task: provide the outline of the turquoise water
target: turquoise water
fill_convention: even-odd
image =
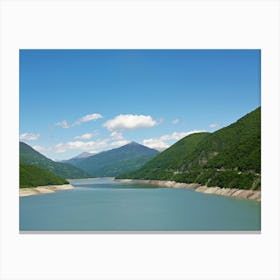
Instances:
[[[151,185],[131,183],[122,183],[107,179],[90,179],[86,180],[72,180],[71,182],[76,188],[69,190],[54,193],[24,197],[20,197],[20,231],[27,231],[259,231],[261,227],[261,208],[259,202],[205,194],[186,189],[176,189],[155,187]]]

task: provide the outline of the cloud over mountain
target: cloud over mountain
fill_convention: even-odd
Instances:
[[[208,125],[210,126],[208,127],[213,128],[218,128],[220,125],[216,123],[213,123]]]
[[[155,139],[151,138],[152,139],[147,139],[143,140],[143,145],[147,146],[147,147],[161,151],[166,149],[170,146],[168,144],[158,138],[159,139]]]
[[[143,142],[144,145],[150,148],[156,149],[160,151],[161,151],[168,148],[171,145],[165,142],[168,141],[173,140],[177,141],[183,138],[184,137],[194,133],[204,132],[205,131],[196,130],[192,130],[194,131],[182,132],[174,132],[171,134],[162,135],[161,137],[157,138],[144,139]]]
[[[68,150],[88,150],[92,149],[96,150],[104,148],[108,146],[108,139],[103,139],[105,140],[90,141],[86,142],[80,141],[72,141],[64,143],[60,143],[55,146],[55,149],[56,153],[63,153]]]
[[[24,133],[20,135],[20,140],[34,141],[39,139],[40,135],[41,134],[26,133]]]

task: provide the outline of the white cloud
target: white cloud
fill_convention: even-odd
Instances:
[[[157,138],[152,138],[143,140],[143,144],[148,147],[156,149],[160,151],[161,151],[169,147],[171,145],[168,143],[166,143],[166,141],[175,140],[177,141],[187,136],[192,134],[201,132],[205,132],[206,131],[194,130],[193,131],[183,132],[174,132],[171,134],[162,135],[161,137]],[[172,141],[173,143],[175,142],[173,141]]]
[[[175,119],[172,121],[172,125],[173,124],[175,125],[179,123],[179,119]]]
[[[94,151],[94,153],[97,153],[104,150],[112,149],[112,147],[119,147],[125,145],[129,143],[129,141],[125,139],[122,133],[114,131],[110,133],[110,137],[103,139],[99,139],[95,141],[84,141],[82,140],[87,140],[94,136],[94,135],[98,135],[98,134],[97,130],[92,133],[87,133],[80,136],[76,136],[75,139],[78,141],[71,141],[64,143],[60,143],[56,145],[53,149],[56,153],[63,153],[70,150],[90,151]]]
[[[53,149],[50,147],[37,145],[33,145],[35,146],[32,146],[32,148],[39,152],[51,151]]]
[[[184,132],[173,132],[172,134],[168,135],[164,135],[160,137],[160,139],[165,141],[168,140],[179,140],[184,137],[194,133],[204,132],[203,131],[195,130],[192,131]]]
[[[74,123],[72,126],[79,125],[82,123],[96,120],[104,117],[100,114],[94,113],[92,114],[90,114],[86,115],[75,122]]]
[[[111,131],[115,130],[119,131],[120,130],[125,130],[141,128],[147,128],[155,126],[158,123],[154,120],[153,120],[151,116],[147,115],[137,115],[127,114],[123,115],[121,114],[112,119],[105,122],[103,126],[109,130]]]
[[[219,124],[215,123],[213,123],[208,126],[211,128],[215,128],[219,127]]]
[[[121,132],[114,131],[109,135],[114,139],[115,139],[119,140],[124,139],[124,138]]]
[[[63,121],[55,123],[55,126],[59,126],[63,128],[70,128],[70,126],[67,122],[66,120]]]
[[[66,120],[59,122],[55,123],[55,126],[59,126],[63,128],[68,128],[79,125],[82,123],[83,123],[96,120],[104,117],[100,114],[94,113],[93,114],[89,114],[84,116],[78,120],[73,123],[74,124],[69,124]]]
[[[143,145],[147,146],[147,147],[161,151],[166,149],[171,145],[169,145],[163,141],[158,138],[159,139],[155,139],[151,138],[152,139],[147,139],[143,140]]]
[[[103,150],[111,149],[111,147],[119,147],[125,145],[129,143],[130,142],[124,139],[122,140],[112,141],[109,138],[101,140],[93,141],[86,141],[88,142],[82,141],[72,141],[64,143],[60,143],[55,146],[54,149],[56,153],[63,153],[70,150],[82,150],[97,153]]]
[[[119,141],[114,141],[109,145],[113,146],[117,146],[118,147],[128,144],[130,142],[127,140],[117,140]]]
[[[39,139],[40,135],[41,134],[26,133],[24,133],[20,135],[20,140],[34,141]]]
[[[84,135],[74,137],[74,139],[80,140],[84,140],[91,139],[92,138],[92,134],[90,133],[85,133],[87,134],[82,134]]]
[[[86,133],[82,135],[74,137],[74,139],[81,140],[86,140],[90,139],[95,136],[99,134],[97,133],[99,132],[95,131],[92,133]]]
[[[119,147],[129,143],[129,141],[125,139],[121,132],[115,131],[111,132],[109,137],[102,139],[98,139],[94,141],[86,141],[99,134],[100,133],[96,130],[91,133],[85,133],[85,134],[74,137],[74,139],[76,140],[63,143],[59,143],[53,147],[53,150],[57,153],[63,153],[70,150],[87,151],[92,151],[95,153],[97,153],[104,150],[112,149],[112,147]]]
[[[56,153],[62,153],[69,150],[98,150],[104,148],[108,146],[108,139],[102,139],[104,140],[90,141],[86,142],[80,141],[72,141],[65,143],[60,143],[55,146],[55,149]]]

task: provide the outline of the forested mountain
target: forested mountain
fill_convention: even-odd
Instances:
[[[67,163],[55,162],[41,154],[25,143],[21,142],[20,143],[20,163],[26,164],[33,165],[46,170],[59,176],[65,178],[85,178],[89,177],[89,174],[88,174],[84,171],[74,166]]]
[[[119,148],[114,149],[107,151],[102,152],[93,156],[85,158],[80,158],[79,160],[71,161],[71,165],[72,164],[88,173],[93,177],[114,177],[120,174],[134,171],[140,168],[140,167],[159,153],[158,151],[139,144],[135,142],[132,142]]]
[[[78,155],[67,160],[63,160],[59,162],[68,163],[74,165],[76,165],[74,164],[88,157],[95,155],[97,153],[84,152],[79,154]]]
[[[55,185],[68,184],[68,183],[65,179],[58,176],[48,171],[35,166],[34,165],[20,164],[20,188],[32,187],[50,185]]]
[[[252,189],[261,189],[261,179],[260,175],[261,165],[261,108],[259,107],[234,123],[213,133],[198,133],[187,136],[176,143],[135,172],[121,175],[120,178],[154,179],[161,180],[174,180],[180,182],[193,183],[197,183],[209,186],[229,187],[233,188]]]
[[[168,179],[170,176],[169,172],[175,173],[185,165],[186,160],[192,153],[195,149],[199,142],[206,137],[210,133],[195,133],[184,138],[180,140],[169,148],[158,155],[148,162],[140,169],[130,174],[126,175],[130,177],[132,176],[136,178],[138,177],[147,179],[152,178]],[[124,173],[122,176],[126,176]]]

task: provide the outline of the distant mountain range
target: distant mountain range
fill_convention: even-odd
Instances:
[[[38,185],[61,184],[66,183],[65,178],[77,178],[100,177],[113,177],[125,172],[131,172],[138,169],[149,160],[156,156],[159,152],[139,144],[132,142],[124,146],[97,154],[89,153],[83,153],[69,160],[61,162],[55,162],[41,154],[25,143],[20,142],[20,187],[30,187]]]
[[[83,158],[78,158],[76,157],[64,162],[65,163],[73,164],[75,166],[89,174],[93,177],[114,177],[127,172],[131,172],[136,170],[143,166],[146,162],[150,160],[159,153],[158,151],[139,144],[135,142],[132,142],[128,144],[118,148],[107,151],[102,152],[95,155]]]
[[[213,133],[198,133],[187,136],[179,141],[144,165],[138,170],[134,172],[123,174],[117,178],[153,179],[162,180],[174,180],[178,182],[193,183],[197,183],[209,186],[229,187],[233,188],[252,189],[261,189],[261,178],[260,174],[261,168],[261,109],[259,107],[234,123]]]
[[[75,157],[71,158],[74,159],[87,158],[87,157],[92,156],[96,154],[98,153],[96,153],[84,152],[80,154]]]
[[[81,153],[74,157],[68,160],[64,160],[61,162],[69,162],[73,160],[82,159],[92,156],[98,154],[96,153],[85,152]]]
[[[83,153],[78,154],[78,155],[67,160],[63,160],[59,162],[68,163],[74,165],[75,165],[75,163],[83,159],[87,158],[91,156],[96,155],[96,153],[83,152]]]
[[[213,133],[196,133],[185,137],[160,154],[158,151],[133,142],[118,148],[96,154],[88,153],[83,153],[64,162],[55,162],[41,154],[25,143],[20,142],[20,172],[21,186],[35,186],[39,184],[64,184],[66,178],[109,177],[140,179],[173,180],[178,182],[193,183],[198,183],[203,185],[230,188],[252,189],[256,190],[261,188],[261,108],[259,107],[232,124]]]

